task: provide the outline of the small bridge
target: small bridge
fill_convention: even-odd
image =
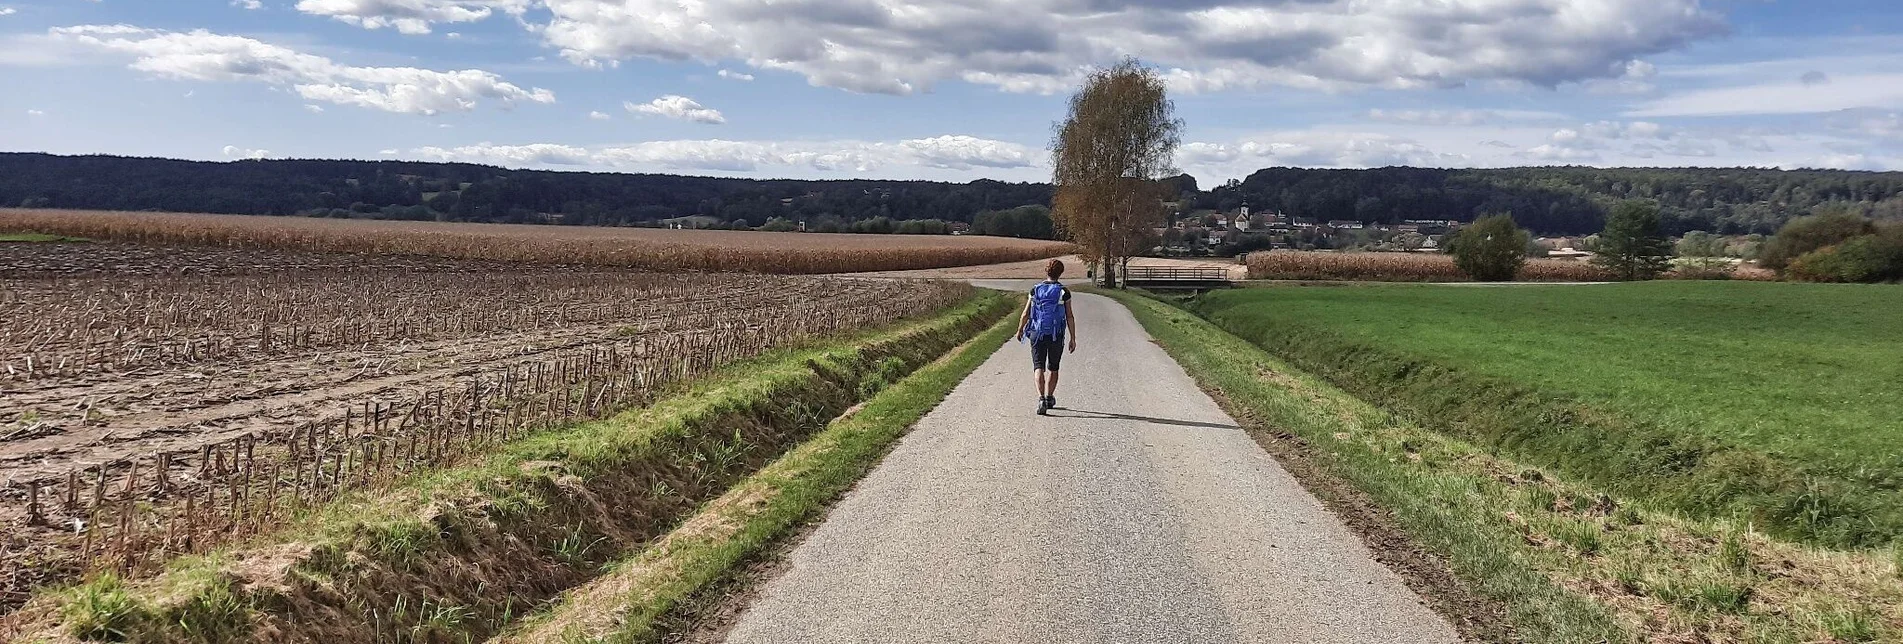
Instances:
[[[1219,267],[1136,266],[1128,268],[1124,276],[1124,285],[1152,290],[1204,290],[1230,287],[1234,285],[1229,276],[1229,268]]]

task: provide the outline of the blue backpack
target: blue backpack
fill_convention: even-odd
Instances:
[[[1064,288],[1060,283],[1045,282],[1037,285],[1032,289],[1031,322],[1026,332],[1034,339],[1062,337],[1066,327],[1066,313],[1063,303]]]

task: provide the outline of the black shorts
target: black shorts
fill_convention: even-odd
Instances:
[[[1035,338],[1031,342],[1031,354],[1035,370],[1058,372],[1063,354],[1064,338],[1060,336]]]

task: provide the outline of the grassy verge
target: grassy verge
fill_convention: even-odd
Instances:
[[[1261,289],[1208,295],[1187,307],[1229,331],[1378,404],[1444,433],[1493,447],[1613,491],[1710,517],[1748,516],[1758,527],[1780,537],[1827,546],[1880,546],[1903,536],[1903,457],[1890,448],[1903,434],[1903,403],[1893,392],[1903,373],[1903,303],[1893,288],[1749,283],[1650,283],[1576,287],[1455,288],[1405,286]]]
[[[1010,304],[1000,295],[986,294],[936,317],[735,364],[677,395],[610,419],[528,436],[469,464],[420,475],[387,489],[348,495],[298,521],[296,527],[209,555],[176,560],[154,578],[125,582],[104,576],[21,610],[32,620],[22,634],[47,639],[207,642],[271,640],[425,642],[483,639],[539,604],[599,573],[601,565],[665,532],[695,507],[815,433],[851,405],[950,350],[1007,314]]]
[[[1135,294],[1111,293],[1128,306],[1153,337],[1259,439],[1295,444],[1330,474],[1348,482],[1390,511],[1392,520],[1422,546],[1443,557],[1469,590],[1504,605],[1513,633],[1496,639],[1533,642],[1666,641],[1868,642],[1903,638],[1903,559],[1890,550],[1828,551],[1769,538],[1742,521],[1691,518],[1642,502],[1632,502],[1509,459],[1375,407],[1184,310]]]
[[[617,564],[613,572],[569,594],[562,603],[503,640],[510,642],[583,641],[654,642],[667,635],[661,619],[687,598],[705,588],[797,528],[869,471],[896,441],[1004,343],[1012,330],[1008,318],[962,347],[878,394],[862,407],[832,422],[825,431],[728,491],[679,528],[635,557]]]

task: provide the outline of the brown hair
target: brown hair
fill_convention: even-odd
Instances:
[[[1048,277],[1053,280],[1058,279],[1063,273],[1065,269],[1064,263],[1058,259],[1051,259],[1046,263],[1045,271]]]

